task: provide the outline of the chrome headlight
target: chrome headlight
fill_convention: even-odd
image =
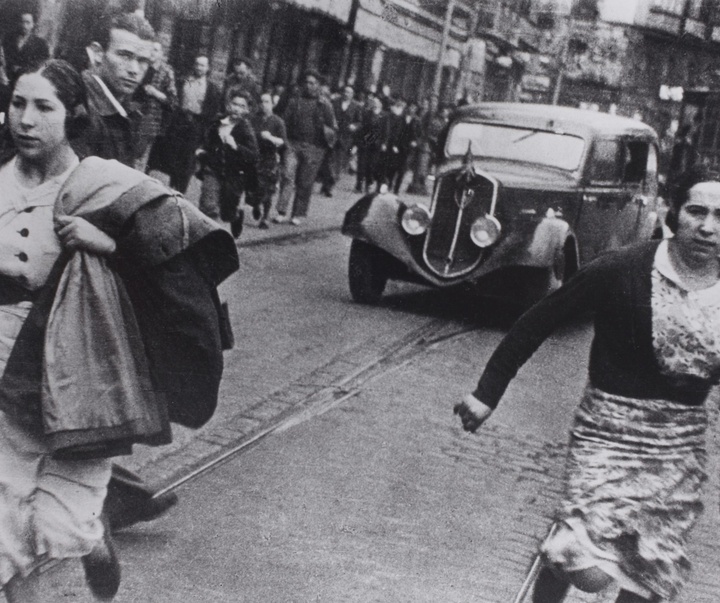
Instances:
[[[430,216],[429,212],[425,206],[416,204],[405,209],[401,219],[401,224],[406,233],[413,235],[419,235],[425,232],[428,228],[430,224]]]
[[[493,216],[486,215],[474,221],[470,230],[470,238],[475,245],[481,248],[485,248],[494,244],[499,238],[501,231],[501,226],[499,221]]]

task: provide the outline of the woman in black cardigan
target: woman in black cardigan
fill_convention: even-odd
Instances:
[[[675,188],[667,222],[675,237],[646,243],[608,253],[585,267],[560,288],[521,317],[492,355],[474,392],[454,407],[467,431],[474,432],[492,413],[511,379],[545,339],[562,323],[586,311],[593,311],[595,337],[591,347],[588,384],[576,414],[567,460],[567,485],[556,528],[541,547],[545,567],[540,571],[534,590],[534,603],[562,602],[571,584],[587,592],[597,592],[614,582],[621,588],[617,603],[670,600],[676,596],[689,573],[690,563],[684,551],[687,535],[702,511],[701,488],[706,479],[705,466],[706,397],[720,376],[720,175],[698,168],[680,178]]]

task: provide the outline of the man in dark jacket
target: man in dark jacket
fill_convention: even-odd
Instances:
[[[20,15],[19,30],[15,35],[8,36],[4,42],[3,47],[5,59],[7,76],[12,85],[22,71],[49,58],[49,49],[46,41],[33,33],[35,26],[35,19],[33,13],[25,12]]]
[[[332,188],[339,178],[347,169],[352,149],[355,144],[355,138],[362,121],[362,105],[354,100],[354,88],[347,84],[343,89],[343,95],[331,101],[338,127],[338,137],[336,145],[329,151],[329,178],[323,182],[323,193],[327,196],[332,196]]]
[[[259,156],[257,140],[251,124],[248,120],[250,100],[249,95],[241,89],[230,89],[227,93],[226,116],[216,121],[206,132],[201,146],[197,153],[199,162],[202,166],[199,176],[203,181],[199,205],[201,212],[216,221],[222,220],[230,223],[231,232],[235,238],[239,238],[244,221],[244,212],[239,206],[244,191],[255,189],[257,176],[257,163]]]
[[[332,106],[329,101],[320,96],[320,77],[317,72],[309,71],[304,74],[304,86],[301,94],[290,99],[284,117],[289,142],[286,154],[284,184],[278,204],[278,222],[284,222],[292,193],[290,184],[294,183],[295,191],[291,221],[292,225],[299,225],[307,214],[312,193],[312,188],[325,155],[336,142],[337,126]]]
[[[195,60],[192,74],[184,79],[178,86],[178,110],[168,129],[167,138],[172,155],[170,174],[170,186],[181,192],[185,193],[196,168],[195,154],[202,142],[205,131],[211,126],[222,110],[222,98],[221,91],[208,77],[210,70],[209,59],[205,56],[198,56]]]
[[[223,91],[223,95],[226,95],[229,90],[239,90],[248,95],[251,104],[250,108],[253,112],[259,108],[261,91],[261,87],[256,77],[251,68],[251,59],[244,57],[239,57],[233,60],[233,71],[225,79]]]
[[[96,40],[90,43],[87,50],[93,66],[82,73],[88,97],[88,109],[91,125],[89,132],[83,137],[83,146],[78,150],[87,155],[94,155],[106,159],[115,159],[132,168],[143,152],[146,145],[141,136],[141,128],[143,117],[139,104],[132,97],[140,85],[150,64],[154,31],[144,18],[132,13],[123,13],[110,19],[107,27],[103,27],[95,36]]]
[[[88,95],[88,110],[91,124],[78,146],[79,152],[88,155],[96,155],[105,159],[115,159],[131,167],[142,153],[143,146],[138,139],[142,116],[130,99],[142,81],[150,62],[154,33],[149,23],[139,15],[122,13],[108,20],[95,35],[95,39],[87,49],[94,67],[83,73]],[[116,529],[159,517],[178,501],[174,492],[156,498],[153,491],[135,474],[115,464],[106,502],[106,510],[111,526]]]
[[[388,187],[397,195],[407,168],[409,155],[417,146],[420,135],[420,126],[418,121],[412,113],[408,113],[404,99],[395,99],[388,120],[388,134],[385,166],[387,170],[386,179]]]
[[[356,179],[356,192],[369,192],[371,186],[381,181],[383,173],[381,156],[387,150],[387,118],[382,106],[381,100],[373,94],[369,99],[369,109],[365,111],[361,127],[358,134],[357,144],[358,150],[358,169]]]

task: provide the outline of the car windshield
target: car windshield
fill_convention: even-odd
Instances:
[[[579,167],[585,144],[581,137],[540,130],[466,122],[461,122],[454,125],[449,133],[446,149],[447,156],[463,156],[467,151],[470,142],[473,156],[510,160],[543,165],[569,171],[575,170]]]

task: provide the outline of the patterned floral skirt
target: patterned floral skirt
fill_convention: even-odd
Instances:
[[[567,460],[567,489],[560,515],[564,531],[572,530],[576,543],[585,543],[585,550],[575,562],[575,570],[594,565],[617,579],[621,587],[644,596],[652,595],[668,600],[675,597],[688,577],[690,565],[685,549],[687,535],[702,512],[701,489],[707,478],[705,439],[707,416],[704,406],[696,407],[660,400],[639,400],[608,394],[589,386],[576,413]],[[547,542],[543,548],[553,548]]]

